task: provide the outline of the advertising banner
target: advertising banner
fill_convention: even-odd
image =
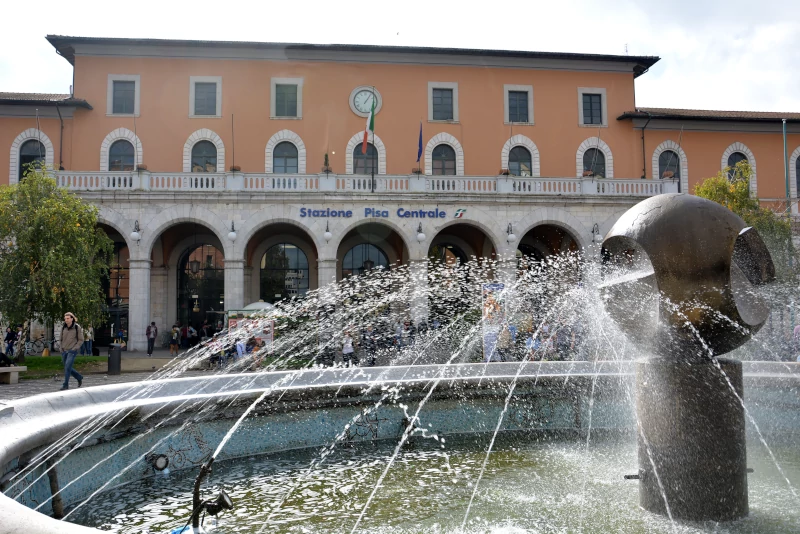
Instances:
[[[499,332],[505,322],[505,315],[501,299],[502,292],[504,288],[504,284],[500,283],[493,283],[482,285],[482,323],[483,353],[484,361],[500,361],[500,358],[496,351],[496,348]]]

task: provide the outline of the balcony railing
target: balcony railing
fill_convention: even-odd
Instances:
[[[164,173],[144,171],[122,172],[87,172],[59,171],[56,178],[59,186],[78,191],[105,191],[109,190],[142,191],[200,191],[205,193],[233,191],[320,192],[355,193],[416,193],[432,195],[459,194],[533,196],[591,196],[646,197],[678,191],[677,181],[671,180],[572,178],[537,178],[506,176],[448,176],[406,175],[378,175],[374,176],[322,174],[317,175],[237,173]]]

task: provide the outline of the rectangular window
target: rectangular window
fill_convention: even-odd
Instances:
[[[216,102],[217,104],[217,84],[213,82],[196,82],[194,96],[194,115],[217,116]]]
[[[508,94],[509,118],[509,122],[520,123],[529,123],[528,104],[528,91],[509,91]]]
[[[275,84],[275,116],[280,117],[297,117],[297,103],[298,85],[279,84]]]
[[[583,101],[583,124],[592,125],[603,125],[602,106],[602,94],[597,94],[585,93],[582,95]]]
[[[112,114],[133,114],[135,110],[135,81],[113,81],[113,95]]]
[[[432,92],[433,120],[453,120],[454,116],[453,109],[453,89],[442,89],[434,88]]]

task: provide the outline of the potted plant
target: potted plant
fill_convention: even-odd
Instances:
[[[329,164],[329,157],[327,153],[325,153],[324,156],[324,164],[321,171],[327,174],[333,172],[332,168]]]
[[[233,165],[230,167],[230,171],[233,172],[239,172],[241,171],[241,167],[237,165]]]
[[[590,170],[584,170],[582,174],[583,177],[590,177],[594,176],[594,172]]]
[[[665,171],[662,175],[662,179],[666,179],[673,178],[674,176],[674,172],[672,171]]]
[[[136,166],[136,169],[142,171],[146,171],[147,169],[147,165],[143,164],[140,164]]]

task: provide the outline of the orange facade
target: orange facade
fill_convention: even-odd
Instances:
[[[328,152],[334,173],[344,174],[347,142],[364,127],[365,119],[352,112],[348,100],[354,86],[375,86],[384,102],[376,118],[376,133],[386,146],[386,174],[406,175],[425,162],[416,163],[420,121],[423,129],[423,148],[431,137],[443,131],[455,137],[463,147],[465,176],[495,176],[501,171],[501,150],[512,135],[523,134],[538,147],[541,177],[576,177],[576,151],[587,138],[600,137],[613,154],[613,178],[653,178],[652,153],[665,139],[679,142],[687,157],[690,187],[719,171],[722,154],[735,141],[748,146],[757,161],[758,195],[763,198],[785,197],[783,143],[778,122],[766,124],[758,132],[745,123],[725,123],[721,132],[695,120],[671,127],[658,119],[647,125],[643,152],[641,123],[616,118],[635,109],[635,69],[601,62],[550,59],[534,68],[507,68],[479,58],[455,64],[399,60],[396,53],[375,51],[350,62],[346,51],[322,60],[251,59],[202,56],[216,47],[194,48],[186,55],[177,41],[144,54],[95,48],[74,55],[74,97],[86,100],[94,109],[74,109],[74,118],[64,119],[63,146],[58,118],[40,119],[41,129],[51,140],[66,171],[100,171],[100,147],[109,132],[122,127],[136,132],[142,144],[143,162],[151,172],[183,172],[184,146],[191,134],[204,127],[215,132],[226,146],[225,170],[235,163],[245,173],[265,173],[265,146],[274,133],[288,128],[302,139],[307,151],[307,174],[318,173]],[[107,115],[108,78],[112,74],[139,75],[141,111],[137,117]],[[189,117],[190,76],[216,76],[222,79],[221,118]],[[302,119],[270,119],[270,81],[274,78],[302,78]],[[428,85],[431,81],[458,83],[458,122],[428,121]],[[530,86],[533,90],[533,125],[510,125],[504,121],[504,84]],[[607,127],[579,125],[579,87],[604,89]],[[9,148],[19,132],[37,125],[32,117],[12,117],[0,115],[0,146]],[[794,122],[787,142],[790,155],[800,144],[800,131]],[[9,168],[10,150],[0,150],[0,170]],[[0,184],[9,182],[9,174],[0,173]]]

